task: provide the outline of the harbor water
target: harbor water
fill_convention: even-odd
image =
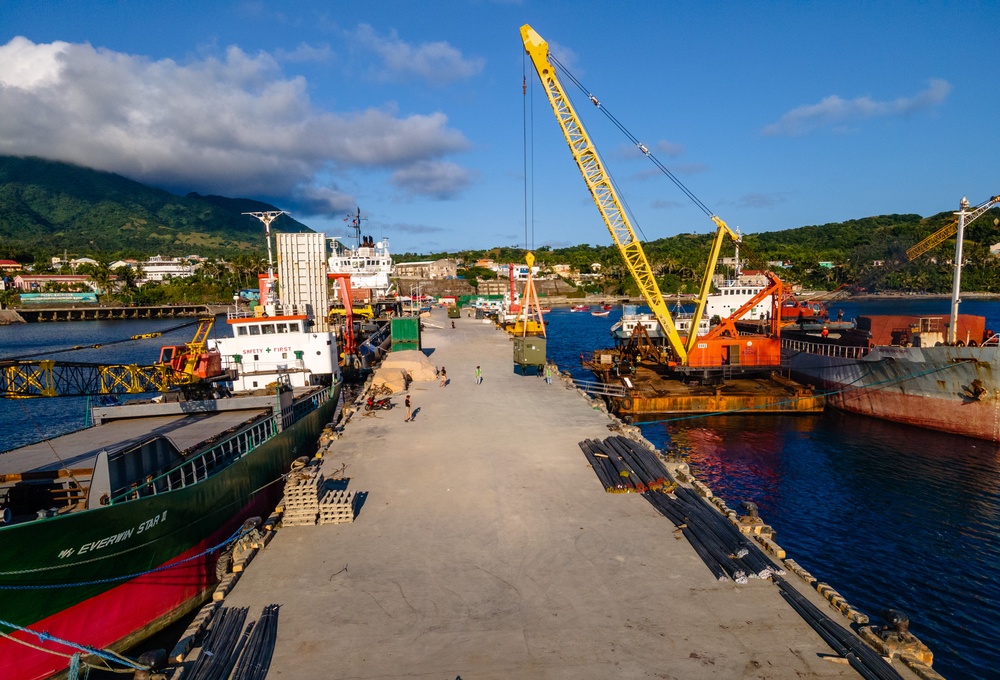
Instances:
[[[830,584],[858,609],[876,619],[887,607],[904,611],[911,619],[910,630],[935,652],[934,669],[950,680],[1000,678],[1000,587],[996,581],[1000,562],[1000,445],[901,425],[861,416],[828,411],[821,415],[769,416],[765,415],[672,417],[640,424],[646,438],[662,449],[684,454],[698,477],[737,510],[742,500],[757,503],[762,519],[775,528],[777,544],[818,579]],[[613,345],[608,329],[620,316],[620,308],[604,319],[558,309],[549,314],[548,356],[579,379],[594,379],[580,367],[580,352]],[[947,314],[950,300],[896,297],[892,300],[841,304],[846,319],[868,314]],[[985,315],[988,328],[1000,329],[1000,302],[964,301],[961,313]]]
[[[684,454],[699,477],[734,508],[743,500],[756,502],[765,521],[776,529],[778,543],[801,565],[839,591],[852,605],[876,618],[884,608],[902,609],[911,617],[911,630],[935,652],[935,669],[950,680],[999,677],[1000,591],[995,579],[1000,562],[1000,447],[984,442],[911,428],[853,415],[828,412],[822,415],[682,417],[641,424],[646,437],[659,447]],[[52,355],[65,361],[153,364],[162,344],[181,344],[192,337],[195,329],[177,320],[40,323],[0,327],[0,359],[68,347],[101,344],[100,348]],[[87,398],[0,400],[1,449],[5,450],[87,425]],[[620,308],[603,318],[556,308],[549,316],[548,357],[579,378],[592,379],[580,366],[580,353],[612,345],[608,329],[620,315]],[[898,299],[889,302],[843,303],[845,318],[870,313],[942,313],[948,310],[948,300]],[[1000,328],[1000,302],[964,302],[962,312],[987,316],[987,327]],[[117,339],[176,328],[161,338],[114,344]]]

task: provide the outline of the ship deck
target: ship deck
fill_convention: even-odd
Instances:
[[[266,409],[256,409],[182,415],[155,416],[117,420],[14,449],[0,455],[0,475],[57,470],[61,468],[91,467],[98,453],[105,449],[117,449],[137,443],[153,435],[161,435],[168,439],[181,451],[228,430],[249,419],[267,413]]]

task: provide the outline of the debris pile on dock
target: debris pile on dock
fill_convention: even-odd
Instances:
[[[654,453],[636,442],[621,436],[614,436],[601,441],[589,439],[578,443],[608,493],[643,493],[649,490],[660,490],[675,483]]]
[[[324,482],[324,477],[317,466],[311,466],[291,472],[287,478],[284,490],[284,511],[282,522],[283,526],[298,526],[315,525],[319,512],[319,500]]]
[[[323,496],[319,504],[319,521],[320,525],[331,524],[337,524],[353,522],[355,514],[355,503],[357,499],[356,492],[337,489],[328,489]]]
[[[774,574],[785,574],[784,570],[776,565],[726,517],[715,510],[695,490],[685,487],[678,487],[671,496],[661,493],[649,493],[644,495],[658,511],[672,521],[682,532],[708,567],[720,581],[733,580],[739,583],[746,583],[748,578],[767,578]]]

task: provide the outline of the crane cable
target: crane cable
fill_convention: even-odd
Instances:
[[[88,345],[75,346],[35,353],[9,357],[0,358],[0,363],[5,363],[38,357],[80,350],[91,349],[98,349],[102,347],[140,340],[156,337],[189,327],[199,323],[199,321],[194,321],[171,327],[155,333],[136,335],[126,338]]]
[[[645,144],[638,139],[602,104],[598,98],[594,95],[556,58],[550,53],[549,58],[555,66],[584,93],[587,98],[648,158],[698,207],[709,217],[715,216],[713,212],[664,165],[655,157]]]
[[[581,90],[591,103],[595,105],[631,142],[701,210],[710,218],[717,215],[689,189],[665,165],[604,106],[598,98],[594,95],[555,57],[550,52],[549,59],[561,72]],[[756,262],[760,266],[765,266],[767,262],[741,239],[739,247],[744,253],[748,262]],[[626,209],[631,216],[632,212],[623,198]]]

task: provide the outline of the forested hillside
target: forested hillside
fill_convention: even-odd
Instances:
[[[67,251],[72,254],[104,255],[109,257],[200,254],[206,256],[231,254],[263,248],[262,226],[258,220],[240,213],[250,211],[275,210],[272,206],[257,201],[193,194],[183,197],[143,185],[115,174],[42,159],[0,156],[0,257],[30,262]],[[278,231],[312,231],[288,216],[284,216],[273,224]]]

